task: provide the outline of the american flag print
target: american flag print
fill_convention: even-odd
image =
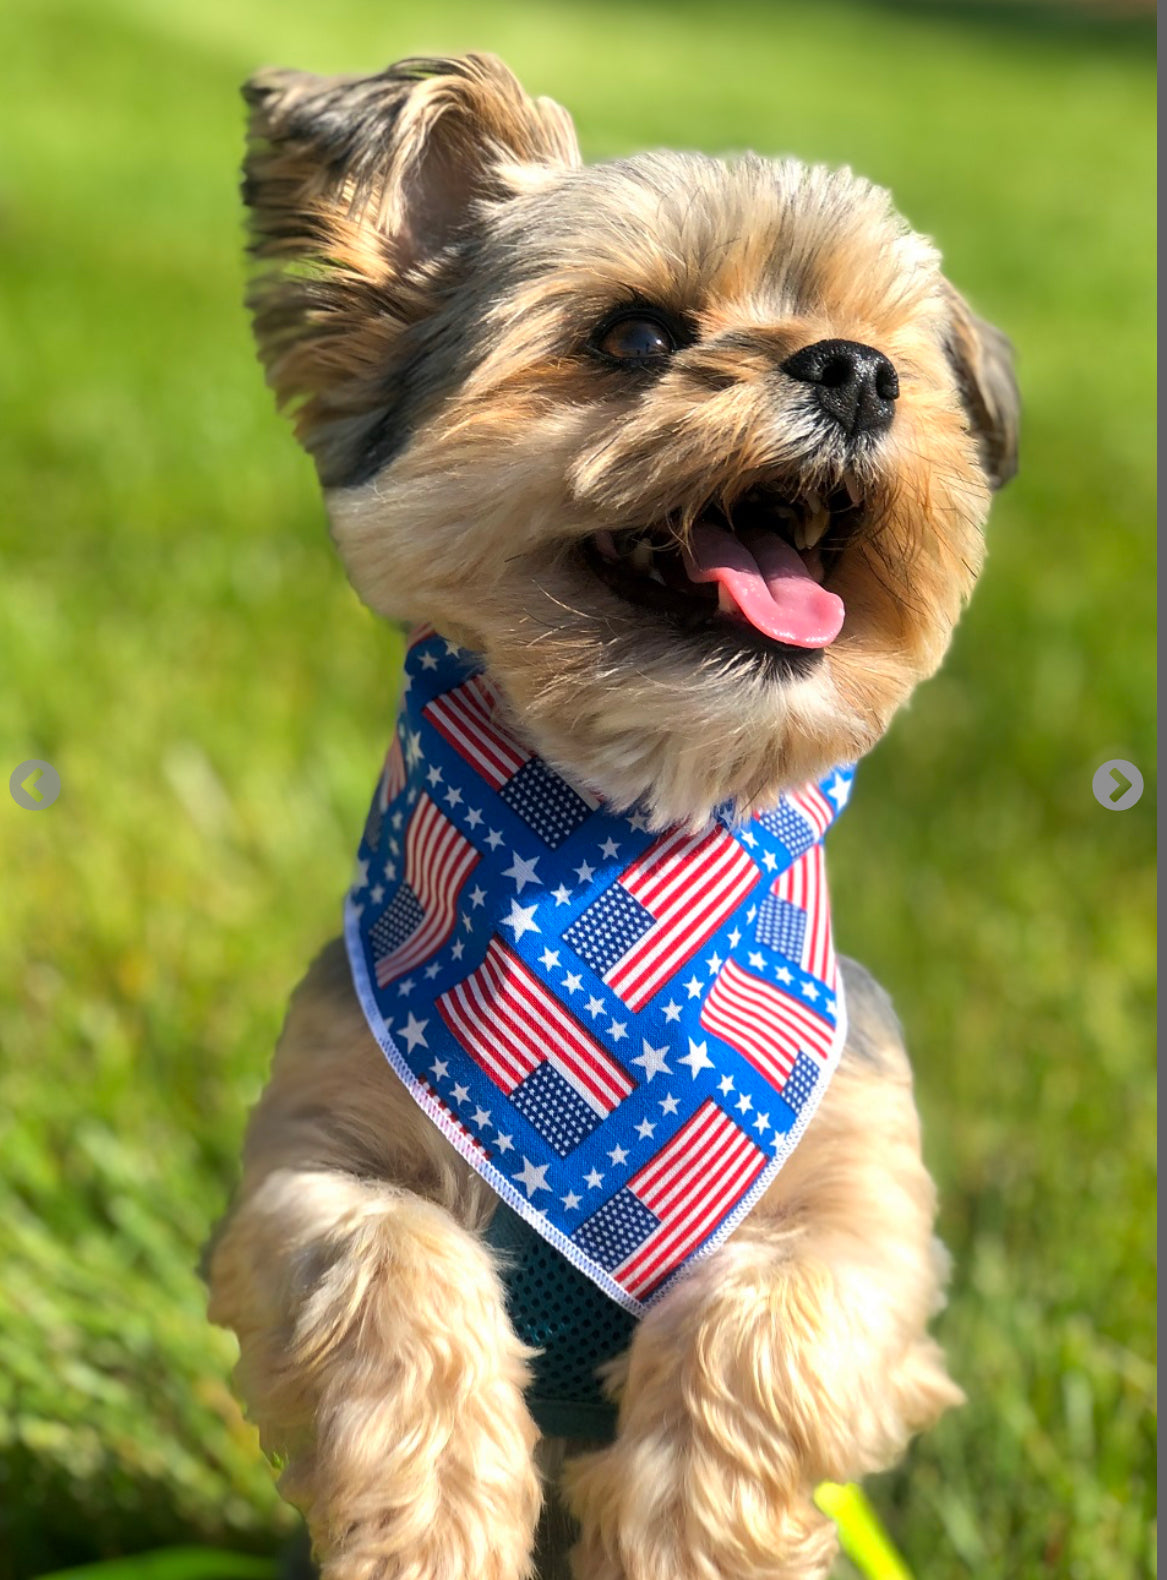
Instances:
[[[701,1024],[739,1052],[778,1091],[782,1093],[800,1050],[813,1054],[825,1063],[835,1040],[835,1020],[816,1012],[802,997],[744,970],[731,959],[722,967],[701,1011]]]
[[[410,819],[405,841],[405,878],[393,899],[371,927],[377,985],[382,987],[421,964],[445,943],[455,927],[457,900],[462,886],[481,858],[473,846],[442,813],[428,795],[421,795]]]
[[[798,964],[820,981],[834,981],[835,966],[829,909],[822,901],[826,886],[824,851],[821,843],[816,843],[777,878],[759,909],[755,932],[756,940]]]
[[[647,813],[614,813],[589,791],[567,781],[512,731],[497,691],[478,661],[430,627],[411,639],[397,725],[378,778],[346,903],[345,936],[357,997],[387,1063],[431,1121],[502,1199],[612,1299],[638,1315],[731,1233],[797,1144],[830,1079],[846,1033],[842,985],[832,940],[822,838],[848,796],[850,769],[784,795],[775,809],[740,824],[719,816],[703,829],[652,830]]]
[[[660,1152],[580,1227],[579,1239],[630,1293],[642,1299],[669,1276],[706,1238],[711,1228],[742,1200],[768,1164],[767,1154],[712,1100],[706,1101]]]
[[[437,1001],[440,1014],[455,1038],[560,1155],[566,1155],[631,1093],[634,1083],[627,1072],[497,936],[491,940],[482,965]]]
[[[617,882],[603,892],[563,934],[564,940],[612,989],[630,1009],[639,1010],[699,950],[760,881],[759,871],[742,846],[723,828],[718,827],[698,836],[677,828],[663,835],[621,874]]]
[[[453,690],[435,699],[424,711],[439,733],[546,845],[554,849],[588,818],[598,803],[592,797],[573,788],[521,744],[498,722],[499,704],[497,693],[484,675],[475,675]]]

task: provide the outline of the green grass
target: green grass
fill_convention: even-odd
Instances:
[[[314,482],[263,390],[241,310],[238,81],[261,61],[355,70],[418,50],[489,47],[572,109],[592,157],[654,144],[791,151],[855,165],[893,187],[908,217],[943,243],[952,277],[1017,340],[1026,407],[1022,477],[996,507],[987,574],[947,665],[865,767],[832,849],[839,934],[894,992],[910,1037],[955,1284],[940,1330],[970,1400],[870,1492],[918,1578],[1124,1580],[1154,1573],[1152,897],[1153,252],[1152,49],[1147,28],[985,6],[699,5],[361,0],[15,0],[1,48],[0,544],[0,767],[47,757],[65,785],[53,810],[31,816],[0,795],[0,1580],[171,1542],[271,1550],[291,1527],[227,1385],[233,1345],[205,1325],[194,1262],[231,1186],[246,1108],[259,1091],[286,995],[311,952],[330,935],[391,708],[396,645],[357,605],[328,549]],[[1149,776],[1146,798],[1122,816],[1100,810],[1089,793],[1094,766],[1112,755],[1134,759]]]

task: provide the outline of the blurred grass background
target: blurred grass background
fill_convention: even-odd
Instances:
[[[179,1540],[272,1550],[292,1527],[227,1385],[233,1343],[205,1325],[194,1262],[231,1186],[245,1113],[263,1079],[287,991],[331,932],[392,708],[396,643],[358,606],[328,548],[314,480],[262,388],[242,311],[239,81],[260,62],[364,70],[412,52],[489,47],[572,110],[591,158],[659,144],[782,151],[854,165],[892,187],[909,219],[941,240],[952,279],[1016,338],[1025,403],[1022,476],[996,505],[987,574],[949,661],[867,765],[832,848],[839,935],[893,990],[909,1034],[955,1278],[941,1333],[970,1400],[870,1491],[920,1579],[1047,1576],[1118,1580],[1154,1573],[1152,895],[1153,829],[1153,37],[1145,20],[1004,5],[666,4],[535,0],[329,0],[9,0],[0,32],[0,479],[0,770],[33,756],[55,763],[65,787],[54,809],[33,817],[0,795],[0,1580]],[[1091,798],[1094,767],[1116,755],[1142,766],[1149,790],[1136,810],[1113,816]]]

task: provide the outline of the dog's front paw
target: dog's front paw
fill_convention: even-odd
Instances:
[[[582,1533],[571,1553],[572,1580],[747,1580],[824,1580],[838,1548],[834,1525],[815,1507],[809,1487],[775,1503],[769,1479],[752,1474],[749,1465],[712,1452],[693,1435],[677,1431],[675,1425],[634,1442],[623,1441],[574,1462],[568,1472],[568,1491]]]

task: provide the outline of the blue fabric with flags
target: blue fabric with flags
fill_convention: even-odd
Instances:
[[[418,1103],[506,1202],[609,1297],[638,1316],[694,1258],[718,1246],[763,1192],[801,1137],[835,1068],[845,1032],[842,987],[832,942],[822,840],[849,795],[852,771],[844,766],[740,826],[719,817],[703,830],[653,830],[639,813],[613,814],[588,790],[570,784],[509,731],[492,684],[475,657],[423,627],[408,647],[401,711],[368,817],[346,906],[346,940],[358,995],[374,1036]]]

